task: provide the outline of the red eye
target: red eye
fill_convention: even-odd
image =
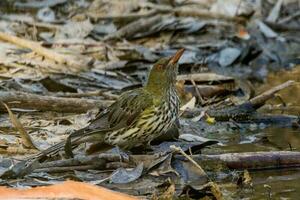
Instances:
[[[163,65],[161,64],[159,64],[154,67],[158,70],[162,70],[163,69]]]

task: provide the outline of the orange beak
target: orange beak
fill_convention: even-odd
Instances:
[[[173,56],[169,62],[169,64],[173,65],[177,63],[178,62],[180,58],[183,54],[185,50],[186,49],[182,48],[176,52],[174,56]]]

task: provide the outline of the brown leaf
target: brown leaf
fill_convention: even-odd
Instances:
[[[33,143],[29,135],[26,131],[21,123],[6,104],[2,102],[2,103],[6,108],[8,112],[9,116],[10,119],[15,128],[18,130],[22,139],[22,144],[27,148],[38,149]]]
[[[45,186],[21,190],[10,188],[4,187],[0,187],[1,198],[4,199],[98,199],[107,200],[111,199],[126,200],[138,200],[138,198],[110,190],[99,186],[95,186],[90,184],[77,182],[73,181],[66,181],[62,183],[49,186]]]

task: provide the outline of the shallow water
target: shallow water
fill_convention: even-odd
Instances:
[[[250,175],[252,179],[253,187],[252,189],[247,189],[239,190],[236,184],[236,180],[221,180],[220,183],[225,192],[225,196],[229,199],[269,199],[269,195],[271,195],[271,199],[300,199],[300,169],[279,169],[277,170],[250,171]],[[270,127],[265,129],[246,133],[232,133],[227,135],[228,138],[223,137],[222,140],[228,142],[223,146],[217,147],[220,151],[227,152],[242,152],[265,151],[292,150],[299,151],[300,149],[300,129],[297,130],[289,128],[284,128]],[[269,191],[265,185],[271,186]]]
[[[225,195],[225,199],[242,199],[247,200],[245,199],[258,200],[271,199],[298,200],[300,197],[300,170],[288,170],[269,170],[253,172],[249,172],[252,178],[253,186],[250,190],[250,188],[239,190],[237,189],[236,185],[232,184],[223,184],[222,187],[228,195]]]
[[[250,171],[250,175],[252,179],[253,187],[250,189],[238,189],[235,180],[221,180],[220,184],[224,192],[225,199],[279,199],[285,200],[289,199],[294,200],[300,199],[300,169],[279,169],[275,170]],[[221,140],[225,145],[217,147],[218,150],[224,152],[242,152],[265,151],[291,150],[296,151],[300,151],[300,128],[296,129],[290,128],[280,128],[273,126],[265,128],[254,125],[250,125],[250,130],[234,132],[226,134],[211,136]],[[298,85],[285,89],[279,93],[282,100],[275,98],[267,102],[277,109],[261,109],[262,112],[275,113],[279,114],[280,113],[298,115],[300,114],[300,85]],[[300,81],[300,67],[298,67],[293,70],[285,72],[278,72],[275,74],[270,74],[266,83],[259,87],[260,92],[264,91],[288,80]]]

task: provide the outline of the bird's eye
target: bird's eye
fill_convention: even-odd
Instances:
[[[155,67],[159,70],[162,70],[163,69],[163,65],[161,64],[159,64]]]

